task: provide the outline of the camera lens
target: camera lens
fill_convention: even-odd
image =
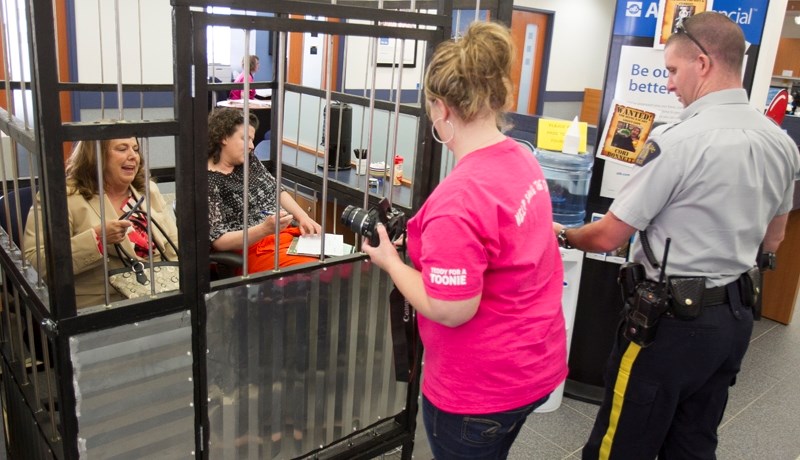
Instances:
[[[364,235],[364,227],[368,222],[368,213],[362,209],[352,205],[348,205],[343,212],[341,218],[341,222],[357,234]]]

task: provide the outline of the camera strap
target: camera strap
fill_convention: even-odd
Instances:
[[[389,297],[391,332],[392,338],[396,381],[409,382],[412,377],[412,373],[415,372],[413,365],[415,363],[416,335],[416,317],[412,307],[406,300],[402,293],[395,287],[391,292]]]

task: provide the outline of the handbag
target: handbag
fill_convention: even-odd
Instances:
[[[125,267],[108,271],[108,281],[120,294],[129,299],[151,295],[153,285],[156,293],[178,290],[180,286],[179,265],[178,261],[170,261],[166,256],[164,249],[154,242],[163,260],[152,263],[152,273],[150,263],[133,257],[119,244],[114,244],[116,252]],[[152,222],[157,229],[163,234],[166,241],[177,253],[178,249],[163,229],[154,219],[150,218],[147,222]]]

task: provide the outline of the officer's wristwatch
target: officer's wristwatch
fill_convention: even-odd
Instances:
[[[759,261],[759,267],[762,271],[765,270],[776,270],[776,254],[773,252],[762,252]]]
[[[566,233],[568,228],[564,227],[558,232],[557,236],[557,240],[560,247],[566,249],[571,249],[574,247],[570,245]]]

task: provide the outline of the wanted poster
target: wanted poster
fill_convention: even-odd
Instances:
[[[597,157],[629,165],[635,164],[636,160],[652,129],[656,117],[655,113],[630,104],[615,100],[612,104],[610,112],[606,118],[606,123],[602,138],[602,142]]]
[[[668,38],[673,34],[678,33],[683,20],[689,17],[702,12],[711,10],[713,5],[713,0],[659,0],[659,8],[658,17],[654,40],[654,48],[663,49]]]

